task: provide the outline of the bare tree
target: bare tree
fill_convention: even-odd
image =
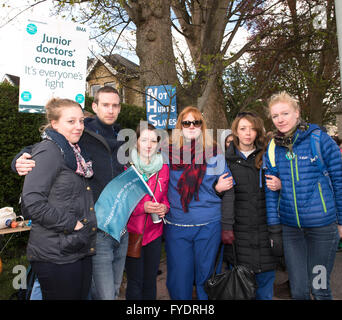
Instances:
[[[268,85],[262,95],[265,99],[274,92],[280,90],[286,90],[299,98],[303,117],[308,121],[322,125],[332,120],[330,109],[340,97],[339,91],[340,81],[339,73],[335,13],[333,0],[288,0],[282,2],[275,10],[266,15],[260,16],[254,21],[253,30],[255,35],[265,29],[272,30],[263,40],[259,46],[252,47],[250,51],[252,57],[253,65],[250,70],[256,77],[258,86],[265,83],[267,72],[274,65],[275,69],[269,80]]]

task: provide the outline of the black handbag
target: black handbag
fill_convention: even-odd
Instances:
[[[212,275],[205,283],[204,288],[208,296],[209,300],[254,300],[256,296],[257,282],[256,284],[255,273],[251,269],[246,266],[237,264],[236,251],[234,241],[231,249],[233,249],[234,263],[230,269],[222,273],[216,274],[216,270],[219,262],[223,244],[221,243],[216,257],[215,268]]]

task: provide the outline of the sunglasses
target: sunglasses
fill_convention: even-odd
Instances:
[[[191,124],[195,125],[193,126],[197,128],[201,127],[202,123],[202,120],[195,120],[193,121],[182,121],[181,123],[184,128],[188,128],[192,125]]]

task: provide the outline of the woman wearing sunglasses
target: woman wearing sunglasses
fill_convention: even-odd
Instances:
[[[170,175],[168,195],[170,210],[166,218],[166,225],[164,230],[167,259],[167,286],[171,299],[182,300],[192,300],[193,284],[196,284],[197,299],[208,299],[203,287],[205,282],[213,272],[216,254],[221,240],[221,199],[217,194],[232,187],[233,181],[223,155],[217,153],[216,144],[206,131],[206,123],[200,111],[196,108],[191,106],[185,108],[179,115],[176,126],[172,135],[172,142],[170,148]],[[228,191],[231,196],[231,202],[233,202],[233,191]]]
[[[234,243],[236,249],[237,263],[249,266],[255,272],[257,285],[256,300],[271,300],[273,296],[273,287],[277,257],[282,255],[281,233],[277,229],[275,233],[270,233],[267,226],[265,196],[265,177],[262,165],[263,154],[266,148],[266,142],[265,131],[262,118],[251,112],[243,112],[238,114],[232,124],[233,141],[229,146],[226,152],[226,159],[235,181],[234,189],[235,195],[234,210],[222,210],[222,241],[225,245],[225,257],[229,262],[233,262],[231,245]],[[274,176],[268,176],[267,183],[273,191],[280,188],[280,180]],[[226,204],[224,196],[222,205],[231,207],[230,203]]]

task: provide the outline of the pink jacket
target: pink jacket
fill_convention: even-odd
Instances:
[[[169,168],[167,164],[164,164],[160,171],[156,189],[155,187],[157,174],[152,175],[147,183],[153,192],[154,188],[155,190],[154,194],[157,201],[164,204],[169,208],[170,208],[167,196],[168,191],[169,173]],[[127,228],[128,232],[132,232],[142,234],[144,227],[145,220],[146,216],[144,209],[144,203],[151,200],[151,195],[145,195],[144,197],[138,204],[132,213],[128,221]],[[162,235],[163,229],[163,222],[157,223],[153,223],[150,215],[148,214],[147,220],[142,243],[143,246],[149,243]]]

